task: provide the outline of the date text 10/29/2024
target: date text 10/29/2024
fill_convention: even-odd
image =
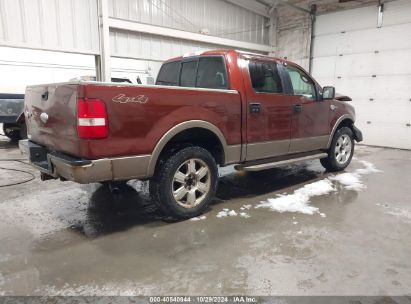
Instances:
[[[162,296],[160,297],[149,297],[149,302],[152,303],[258,303],[258,297],[240,296],[232,296],[228,297],[224,296],[193,296],[195,297],[187,296]]]

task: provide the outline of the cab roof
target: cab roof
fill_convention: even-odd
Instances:
[[[246,58],[267,59],[283,62],[289,62],[288,60],[281,58],[271,57],[271,56],[255,53],[231,49],[221,49],[219,50],[213,50],[201,52],[196,52],[184,54],[184,55],[169,59],[165,61],[165,63],[175,61],[181,60],[185,58],[201,56],[219,55],[223,56],[232,53],[246,57]]]

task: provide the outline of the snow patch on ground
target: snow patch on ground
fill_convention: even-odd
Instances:
[[[339,182],[341,184],[347,189],[352,190],[359,191],[367,187],[361,182],[359,174],[353,173],[343,173],[332,177],[330,177],[330,180]]]
[[[361,160],[362,161],[358,161],[363,164],[365,168],[359,169],[358,169],[355,171],[356,173],[361,175],[366,174],[377,173],[382,172],[382,171],[376,168],[375,165],[367,161]]]
[[[264,202],[262,202],[254,208],[268,208],[274,211],[283,212],[298,212],[306,214],[313,214],[318,212],[318,208],[309,205],[311,198],[317,196],[324,195],[329,193],[335,191],[331,181],[327,179],[325,179],[309,184],[308,184],[303,187],[296,190],[291,194],[287,195],[281,195],[276,198],[271,198]]]
[[[308,184],[303,187],[296,190],[291,194],[277,194],[277,197],[268,199],[255,206],[255,208],[267,208],[281,213],[286,212],[297,212],[305,214],[310,214],[319,213],[321,217],[326,217],[325,213],[320,213],[318,207],[309,206],[309,204],[312,197],[324,195],[336,191],[336,189],[333,182],[336,182],[344,186],[345,189],[359,191],[367,187],[361,182],[361,175],[381,172],[371,163],[363,160],[358,162],[362,164],[365,168],[358,169],[351,173],[343,173]]]
[[[249,218],[251,216],[248,213],[244,212],[239,212],[239,213],[234,210],[230,210],[225,208],[217,214],[217,218],[229,217],[233,217],[238,216],[245,218]]]
[[[325,218],[327,214],[319,212],[318,208],[310,205],[311,198],[318,196],[325,195],[337,191],[336,184],[342,185],[345,189],[357,191],[360,191],[366,187],[362,181],[360,176],[373,173],[382,172],[375,167],[375,165],[367,161],[361,160],[357,161],[365,167],[358,169],[351,173],[341,173],[306,185],[289,194],[285,192],[281,194],[276,194],[276,197],[268,199],[257,204],[254,208],[267,208],[281,213],[286,212],[296,212],[311,215],[317,213],[323,218]],[[230,210],[225,208],[217,214],[217,218],[240,216],[246,218],[250,217],[250,215],[244,211],[252,209],[252,205],[243,205],[238,213],[234,210]],[[297,220],[292,222],[294,225],[298,224]]]
[[[207,218],[205,217],[207,216],[203,215],[201,216],[190,218],[190,221],[199,221],[204,220]]]
[[[361,179],[361,175],[369,175],[367,174],[382,172],[382,171],[376,168],[375,165],[367,161],[362,160],[357,162],[361,163],[365,168],[356,169],[353,173],[342,173],[335,176],[330,177],[330,180],[336,181],[343,185],[345,189],[359,191],[367,187],[363,184]]]
[[[231,210],[227,213],[228,215],[229,216],[237,216],[238,214],[235,210]]]

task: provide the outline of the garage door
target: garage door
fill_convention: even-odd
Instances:
[[[382,24],[378,28],[378,7],[374,6],[355,9],[318,16],[316,26],[313,55],[313,73],[321,85],[335,85],[337,92],[346,94],[353,98],[353,104],[356,108],[357,118],[357,124],[363,131],[365,144],[411,149],[411,0],[398,0],[384,4]]]

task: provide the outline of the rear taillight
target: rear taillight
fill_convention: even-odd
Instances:
[[[78,99],[77,109],[78,127],[78,134],[79,138],[86,139],[97,139],[104,138],[108,136],[108,125],[106,109],[105,104],[102,100],[96,99]]]

